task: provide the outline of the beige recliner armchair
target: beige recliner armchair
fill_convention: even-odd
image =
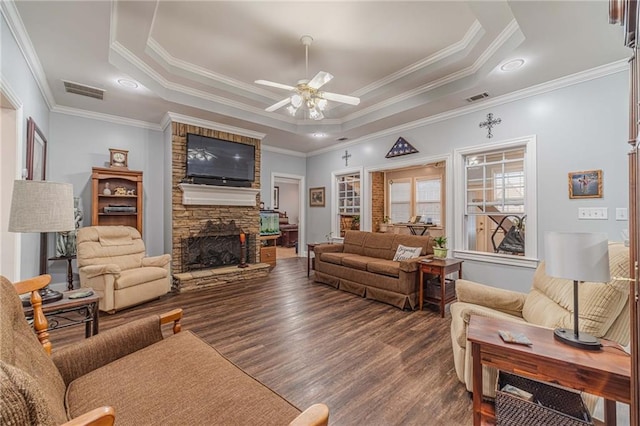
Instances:
[[[167,293],[171,288],[170,259],[168,254],[152,257],[146,257],[145,246],[137,229],[125,226],[96,226],[78,229],[77,238],[77,258],[81,287],[91,287],[100,296],[99,309],[109,313],[159,297]]]
[[[464,280],[456,280],[457,301],[451,305],[451,334],[455,368],[459,380],[466,385],[468,391],[472,392],[472,358],[470,348],[466,335],[470,316],[475,315],[503,319],[508,330],[508,322],[527,322],[534,325],[554,329],[559,327],[573,329],[573,281],[550,277],[545,274],[544,262],[541,262],[534,275],[531,291],[527,294],[500,289]],[[629,283],[625,280],[613,279],[607,283],[582,282],[579,287],[579,329],[597,337],[612,340],[624,346],[629,344]],[[629,277],[629,250],[621,243],[609,243],[609,252],[611,277]],[[496,369],[483,366],[483,395],[491,397],[495,396]]]

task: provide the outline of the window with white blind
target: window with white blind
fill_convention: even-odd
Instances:
[[[469,254],[472,259],[535,267],[537,262],[533,261],[537,255],[535,169],[535,136],[520,139],[456,151],[456,173],[460,174],[456,188],[456,254]]]
[[[391,222],[408,222],[411,216],[411,179],[396,179],[394,180],[390,180],[388,185],[389,191],[390,216]]]
[[[416,210],[416,214],[421,216],[423,218],[431,219],[431,222],[437,225],[441,225],[441,189],[442,187],[440,178],[433,178],[429,179],[425,178],[418,178],[415,182]]]

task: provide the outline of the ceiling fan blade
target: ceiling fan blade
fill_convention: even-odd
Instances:
[[[295,87],[288,85],[283,84],[269,81],[265,80],[255,80],[255,83],[258,84],[272,87],[291,91],[296,89],[295,88]]]
[[[344,103],[352,105],[359,105],[360,99],[356,97],[328,92],[321,92],[320,96],[328,100]]]
[[[307,83],[307,86],[317,90],[318,89],[332,79],[333,79],[333,75],[329,73],[322,71],[320,71],[314,76],[312,80]]]
[[[284,106],[290,103],[290,97],[288,97],[266,108],[265,111],[270,112],[271,112],[275,111]]]

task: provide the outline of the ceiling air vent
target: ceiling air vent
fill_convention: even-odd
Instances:
[[[489,94],[486,92],[480,94],[472,96],[466,99],[468,103],[469,102],[473,102],[489,97]]]
[[[349,139],[348,137],[340,137],[335,140],[337,141],[345,141]]]
[[[105,90],[72,82],[63,80],[64,86],[66,92],[89,97],[101,100],[103,100]]]

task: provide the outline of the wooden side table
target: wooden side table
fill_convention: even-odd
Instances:
[[[553,330],[534,326],[524,323],[513,323],[502,320],[475,315],[471,317],[467,332],[467,339],[471,344],[473,363],[473,425],[480,426],[484,421],[491,422],[494,415],[494,409],[491,404],[482,402],[483,381],[482,366],[486,365],[508,372],[536,380],[550,382],[603,397],[605,401],[605,424],[616,424],[615,400],[629,404],[631,388],[630,376],[631,358],[621,349],[605,346],[599,351],[587,351],[572,347],[556,340],[554,336]],[[502,329],[526,335],[533,344],[530,346],[503,343],[497,332]]]
[[[307,275],[309,278],[310,274],[310,270],[315,268],[312,268],[312,262],[311,253],[314,252],[314,249],[316,245],[315,243],[311,243],[307,244]]]
[[[85,338],[98,334],[99,328],[99,311],[98,306],[99,298],[98,294],[94,291],[93,295],[82,298],[74,299],[70,299],[69,296],[75,293],[88,291],[93,289],[87,288],[82,288],[77,290],[69,291],[63,293],[63,299],[42,305],[43,312],[48,322],[48,331],[85,323]],[[22,308],[26,317],[30,320],[33,316],[33,307],[30,305]]]
[[[462,266],[463,260],[453,259],[432,259],[428,262],[424,261],[420,262],[419,279],[419,307],[422,311],[424,301],[439,305],[441,317],[444,317],[446,304],[452,302],[456,299],[454,291],[447,295],[447,284],[455,285],[446,279],[447,274],[458,272],[458,278],[462,278]],[[440,295],[432,297],[424,297],[424,273],[434,274],[440,276]]]
[[[61,260],[65,260],[68,262],[67,273],[68,289],[69,291],[73,290],[73,281],[72,260],[76,259],[76,255],[70,255],[68,256],[52,257],[48,258],[48,260],[55,261]]]

